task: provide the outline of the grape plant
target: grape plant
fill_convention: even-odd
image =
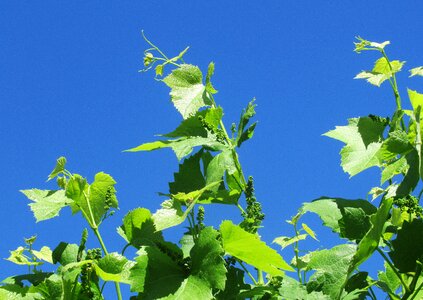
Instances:
[[[217,102],[217,90],[212,82],[215,66],[211,62],[205,72],[183,60],[188,48],[173,57],[167,55],[143,35],[148,47],[144,53],[143,72],[153,71],[155,80],[169,87],[171,101],[183,119],[172,132],[162,135],[156,140],[130,148],[126,152],[142,152],[170,148],[180,163],[161,206],[154,212],[140,206],[126,213],[116,231],[126,244],[123,249],[109,251],[100,231],[103,222],[109,222],[118,206],[114,177],[104,172],[97,173],[91,183],[82,175],[69,171],[66,157],[60,157],[47,179],[58,182],[55,190],[33,188],[20,191],[30,200],[29,206],[37,222],[57,217],[62,209],[69,207],[73,214],[81,214],[87,223],[79,241],[60,241],[57,247],[35,247],[36,237],[25,239],[23,245],[11,251],[7,261],[24,266],[23,274],[6,277],[0,284],[0,299],[104,299],[104,285],[109,282],[115,286],[116,299],[122,299],[121,285],[129,285],[131,299],[222,299],[381,299],[423,299],[423,210],[419,203],[423,191],[420,181],[423,177],[422,138],[423,94],[409,89],[407,104],[401,99],[396,77],[405,65],[404,61],[389,59],[385,50],[390,42],[376,43],[357,37],[354,52],[374,52],[378,57],[371,70],[360,72],[356,77],[378,87],[388,83],[393,93],[394,110],[390,116],[370,115],[348,119],[347,125],[337,126],[323,135],[344,143],[341,153],[341,168],[352,177],[374,166],[380,170],[380,186],[369,188],[369,199],[350,200],[339,197],[322,197],[303,204],[288,222],[287,231],[294,234],[275,237],[271,245],[262,240],[259,233],[265,216],[260,201],[256,198],[253,177],[244,173],[237,150],[253,137],[257,122],[253,122],[256,105],[253,99],[242,111],[239,121],[227,127],[223,121],[223,109]],[[333,247],[304,253],[299,246],[307,238],[318,240],[316,234],[301,218],[308,213],[314,214],[339,237],[339,244]],[[228,205],[239,211],[242,221],[222,220],[219,226],[207,225],[207,207],[211,205]],[[178,243],[166,240],[162,232],[177,225],[181,229]],[[373,257],[381,261],[381,271],[366,270],[364,262]],[[410,69],[410,77],[423,76],[423,67]],[[98,248],[87,248],[86,244],[91,235],[98,241]],[[281,257],[281,249],[292,248],[292,258]],[[134,248],[133,256],[124,255],[128,247]]]

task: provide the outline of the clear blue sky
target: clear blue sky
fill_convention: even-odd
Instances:
[[[379,184],[378,172],[368,171],[351,179],[339,168],[341,144],[320,135],[338,125],[343,125],[349,117],[373,114],[385,116],[393,111],[394,101],[388,86],[377,88],[353,79],[356,73],[372,66],[376,53],[355,54],[352,50],[355,36],[360,35],[370,40],[381,41],[390,40],[392,44],[386,49],[391,59],[407,60],[406,69],[423,65],[423,3],[418,1],[155,1],[1,1],[0,6],[0,144],[0,180],[1,184],[0,219],[2,230],[0,257],[7,257],[9,251],[24,243],[22,238],[38,234],[36,248],[48,244],[52,249],[62,240],[78,244],[83,225],[81,216],[71,217],[70,211],[63,211],[58,218],[36,224],[25,198],[18,190],[35,187],[46,189],[55,186],[45,181],[58,156],[67,156],[70,170],[92,179],[95,173],[101,171],[109,173],[116,179],[121,210],[104,224],[102,231],[110,251],[120,251],[124,242],[115,232],[127,210],[140,206],[155,210],[163,199],[156,192],[167,192],[167,185],[177,168],[177,159],[171,151],[129,154],[123,150],[154,139],[154,134],[171,131],[180,122],[180,116],[170,103],[167,87],[153,80],[153,74],[137,73],[142,67],[142,51],[146,46],[139,33],[144,29],[149,38],[171,55],[190,45],[186,61],[204,68],[213,60],[216,66],[214,85],[219,91],[215,99],[225,110],[224,121],[228,124],[238,120],[241,109],[255,96],[259,122],[254,139],[241,147],[240,160],[247,174],[255,177],[257,198],[262,201],[266,219],[261,234],[269,243],[275,236],[292,234],[292,230],[284,221],[295,214],[301,203],[326,195],[355,199],[365,197],[370,188]],[[309,225],[317,231],[321,242],[304,243],[305,250],[327,247],[341,242],[335,235],[320,227],[320,221],[314,216],[307,218]],[[238,218],[236,208],[220,207],[206,212],[206,223],[217,225],[225,217]],[[408,80],[405,71],[399,77],[400,90],[404,95],[406,87],[423,90],[422,80]],[[0,264],[0,278],[27,271],[1,259]],[[168,232],[169,239],[177,240],[182,230]],[[281,253],[289,261],[293,254],[289,249]],[[93,233],[90,237],[90,246],[96,245]]]

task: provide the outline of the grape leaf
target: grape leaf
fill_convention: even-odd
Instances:
[[[375,118],[365,117],[349,119],[349,124],[346,126],[338,126],[333,130],[326,133],[324,135],[341,141],[346,144],[341,151],[341,165],[345,172],[349,173],[351,177],[373,166],[380,166],[380,162],[378,158],[378,152],[382,145],[381,141],[383,132],[387,124]]]
[[[186,193],[203,188],[205,185],[205,180],[200,167],[200,162],[204,152],[200,150],[199,152],[185,159],[182,164],[179,164],[179,171],[176,173],[174,173],[174,181],[169,183],[169,193],[174,194],[181,192]]]
[[[38,259],[53,264],[52,252],[50,248],[46,246],[43,246],[39,251],[35,250],[33,250],[31,251],[34,256]]]
[[[162,140],[143,144],[124,151],[128,152],[151,151],[164,148],[171,148],[174,152],[179,160],[190,154],[193,150],[194,147],[200,146],[204,146],[216,151],[226,149],[227,146],[219,142],[217,142],[215,137],[200,137],[185,137],[177,139],[171,140]]]
[[[404,221],[400,230],[398,231],[396,239],[392,241],[392,243],[394,250],[389,253],[389,257],[390,256],[395,266],[403,273],[410,272],[414,272],[416,268],[417,262],[419,260],[423,257],[423,220],[414,218],[412,222]]]
[[[119,226],[118,232],[126,241],[135,247],[139,248],[144,245],[154,245],[157,241],[161,242],[163,239],[162,233],[156,230],[151,214],[149,210],[144,208],[136,208],[126,214],[123,220],[123,225]]]
[[[282,248],[283,249],[292,244],[301,240],[305,240],[307,236],[307,234],[301,234],[293,237],[281,236],[274,239],[273,242],[281,246]]]
[[[31,287],[22,286],[18,285],[11,284],[9,285],[0,286],[0,299],[15,300],[40,300],[45,299]]]
[[[161,231],[168,228],[178,225],[184,221],[186,217],[179,201],[175,201],[170,199],[165,201],[161,204],[161,208],[156,211],[152,216],[156,230]]]
[[[253,136],[254,131],[256,124],[256,123],[252,124],[248,129],[245,129],[251,118],[256,114],[255,110],[256,104],[254,104],[255,99],[253,99],[253,100],[249,102],[247,106],[243,111],[241,115],[241,117],[237,127],[237,136],[235,140],[236,145],[240,148],[241,144]]]
[[[396,73],[400,71],[405,62],[401,62],[397,60],[391,61],[390,62],[384,57],[380,57],[375,63],[374,68],[370,71],[363,71],[356,75],[355,79],[365,79],[371,84],[379,87],[382,83],[392,77]]]
[[[211,77],[213,76],[215,67],[213,62],[210,62],[209,66],[208,64],[208,69],[206,79],[206,85],[205,87],[206,91],[212,94],[216,94],[218,92],[213,86],[211,82]]]
[[[410,69],[410,73],[411,73],[409,77],[412,77],[417,75],[418,76],[423,76],[423,66],[419,66],[421,67],[418,67]]]
[[[207,137],[209,133],[204,125],[207,124],[213,130],[217,130],[223,115],[223,111],[221,107],[213,107],[203,110],[199,111],[194,115],[182,121],[178,127],[173,131],[169,133],[163,135],[163,136],[172,138],[181,137],[194,137],[196,136]]]
[[[396,294],[396,290],[400,287],[401,283],[400,279],[398,277],[395,273],[393,269],[385,262],[384,264],[385,268],[385,272],[379,271],[378,274],[378,280],[377,285],[394,299],[400,299]]]
[[[205,281],[201,280],[198,276],[189,276],[188,278],[184,279],[179,288],[175,293],[161,299],[166,300],[175,300],[196,299],[202,299],[206,300],[213,299],[212,290],[208,286]]]
[[[147,252],[143,249],[140,249],[137,253],[138,256],[134,258],[136,263],[129,271],[130,273],[128,279],[131,289],[130,287],[131,292],[143,292],[144,290],[144,284],[147,270],[148,260]]]
[[[130,283],[129,277],[130,273],[130,269],[136,264],[132,261],[130,261],[125,257],[115,252],[108,254],[103,257],[97,262],[93,264],[95,268],[96,272],[99,277],[105,281],[110,281],[126,283]]]
[[[177,291],[181,284],[185,279],[185,275],[183,269],[175,261],[155,247],[143,246],[138,253],[141,256],[147,256],[148,260],[147,271],[145,277],[143,299],[158,299],[169,295]]]
[[[392,206],[393,198],[385,198],[375,214],[370,217],[371,228],[361,240],[358,245],[357,250],[352,260],[349,272],[350,273],[354,270],[363,262],[368,259],[378,246],[379,245],[379,241],[385,229],[385,223],[387,220],[390,210]]]
[[[409,166],[407,163],[407,160],[405,156],[402,156],[402,157],[395,161],[389,164],[383,169],[381,179],[381,185],[382,185],[388,180],[395,176],[395,175],[400,174],[406,171]]]
[[[227,279],[225,285],[225,290],[221,291],[216,295],[216,299],[219,300],[236,299],[242,290],[247,290],[251,288],[248,284],[244,283],[244,278],[245,274],[243,270],[230,266],[228,269],[227,275]]]
[[[314,252],[311,255],[310,262],[307,264],[309,269],[315,270],[315,272],[309,279],[307,286],[307,291],[320,291],[334,299],[339,295],[340,290],[348,276],[347,272],[352,258],[356,250],[356,245],[344,244],[343,245],[339,245],[332,248]]]
[[[202,83],[202,73],[198,67],[185,64],[172,71],[172,73],[163,79],[164,83],[172,89],[170,93],[172,101],[177,110],[181,113],[184,119],[196,113],[200,108],[211,104],[210,100],[203,96],[206,87]]]
[[[417,115],[418,109],[420,106],[422,109],[423,105],[423,94],[417,92],[413,90],[408,89],[408,95],[413,108],[415,114]]]
[[[221,223],[220,228],[221,236],[223,247],[226,253],[235,257],[249,264],[274,276],[283,275],[283,273],[280,269],[291,271],[293,270],[274,249],[267,246],[264,242],[260,241],[258,236],[247,232],[235,224],[228,220]]]
[[[65,166],[67,161],[65,157],[61,157],[57,159],[56,165],[52,172],[49,174],[48,178],[47,182],[48,181],[54,178],[59,174],[63,172],[65,170]]]
[[[117,208],[118,204],[116,199],[114,186],[116,183],[112,177],[106,173],[100,172],[95,175],[94,181],[90,187],[85,178],[77,174],[73,174],[66,187],[66,196],[74,200],[74,202],[71,206],[73,214],[77,212],[81,210],[83,215],[92,228],[95,228],[99,226],[105,213],[107,212],[109,206]]]
[[[233,158],[232,151],[228,149],[223,151],[215,156],[210,162],[207,167],[206,174],[206,184],[210,184],[217,181],[221,181],[226,171],[231,175],[235,173],[237,169]],[[218,186],[215,190],[217,191]]]
[[[360,239],[363,237],[370,228],[369,216],[377,211],[376,207],[367,201],[359,199],[355,200],[350,200],[339,198],[321,198],[309,203],[304,203],[301,209],[302,213],[309,212],[317,213],[323,222],[323,225],[327,226],[335,232],[339,233],[341,237],[347,238],[351,240]]]
[[[77,244],[69,244],[64,242],[60,242],[58,246],[53,250],[52,255],[53,263],[55,264],[58,262],[63,266],[73,263],[78,261],[78,257],[79,247]]]
[[[24,254],[24,253],[26,250],[24,247],[20,246],[17,249],[10,251],[10,256],[5,260],[7,260],[16,264],[20,265],[35,266],[43,264],[43,262],[34,261]]]
[[[50,219],[59,215],[60,210],[64,207],[71,204],[73,201],[66,196],[64,190],[59,190],[55,191],[34,189],[27,190],[21,190],[22,193],[29,199],[34,202],[29,204],[30,207],[33,212],[37,222],[45,220]]]
[[[331,300],[328,296],[319,291],[314,291],[308,294],[306,287],[291,277],[285,276],[282,281],[281,286],[279,289],[279,293],[283,298],[289,300],[303,299],[312,300]]]
[[[397,157],[397,155],[403,155],[409,152],[414,149],[413,145],[409,141],[408,135],[405,131],[401,130],[396,130],[389,133],[389,137],[385,140],[383,142],[378,154],[379,158],[383,160],[391,160]]]
[[[218,232],[211,227],[206,227],[201,232],[197,241],[191,251],[192,264],[191,269],[191,276],[197,276],[206,282],[209,287],[221,290],[225,289],[226,273],[227,272],[223,258],[224,251],[218,239]]]

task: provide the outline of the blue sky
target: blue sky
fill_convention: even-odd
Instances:
[[[378,170],[371,170],[350,179],[339,166],[341,144],[320,135],[336,126],[345,124],[347,118],[371,114],[386,116],[393,111],[395,103],[388,86],[377,88],[352,78],[361,70],[371,68],[377,53],[356,54],[352,50],[355,35],[377,41],[390,40],[392,44],[386,49],[390,58],[408,61],[405,70],[423,64],[423,19],[421,15],[423,4],[419,1],[265,1],[157,1],[2,1],[0,5],[0,103],[1,181],[0,220],[3,230],[0,257],[8,257],[8,251],[22,244],[24,237],[38,234],[37,248],[46,245],[54,248],[61,240],[77,244],[84,225],[80,216],[71,217],[70,211],[63,211],[58,218],[36,224],[25,198],[18,190],[35,187],[43,189],[54,188],[53,184],[44,182],[59,156],[67,156],[69,169],[92,180],[95,173],[102,171],[109,173],[116,179],[120,209],[101,229],[110,251],[120,251],[125,242],[114,232],[127,210],[142,206],[155,211],[163,199],[156,192],[167,192],[167,185],[177,168],[177,159],[170,150],[153,153],[122,153],[123,150],[154,139],[154,134],[169,132],[180,122],[180,116],[170,103],[167,87],[153,80],[153,74],[137,72],[142,68],[142,52],[146,45],[141,36],[141,30],[163,50],[172,55],[190,45],[186,61],[205,69],[211,60],[217,65],[213,83],[219,91],[215,99],[225,110],[224,122],[229,125],[238,120],[241,111],[252,98],[256,98],[258,124],[254,138],[240,148],[240,159],[246,174],[255,177],[257,198],[262,201],[266,219],[261,234],[269,243],[275,236],[292,234],[292,229],[284,221],[295,214],[301,203],[326,195],[355,199],[364,198],[369,190],[379,182]],[[304,243],[304,250],[329,247],[340,242],[335,235],[320,227],[320,221],[314,216],[306,218],[309,225],[317,231],[321,242]],[[206,223],[217,226],[223,218],[239,218],[235,207],[218,207],[206,212]],[[408,79],[404,71],[399,77],[400,92],[405,95],[406,87],[423,91],[421,79]],[[1,278],[27,271],[1,259]],[[177,240],[182,230],[168,232],[169,239]],[[289,249],[281,252],[288,261],[293,256]],[[90,246],[96,246],[95,239],[91,233]]]

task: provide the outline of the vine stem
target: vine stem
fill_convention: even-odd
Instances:
[[[101,236],[100,232],[99,232],[98,228],[92,228],[98,240],[105,255],[107,255],[109,254]],[[121,290],[120,289],[120,285],[118,282],[114,282],[115,286],[115,288],[118,300],[122,300]]]
[[[241,188],[243,192],[245,192],[245,188],[247,184],[246,181],[238,156],[235,150],[231,140],[229,136],[225,126],[222,120],[220,120],[220,125],[222,129],[227,143],[232,149],[232,154],[235,165],[240,176],[241,184]],[[258,269],[257,268],[257,272],[258,284],[263,285],[264,283],[263,274],[262,270]],[[214,108],[218,108],[217,107],[216,103],[212,94],[208,93],[210,97],[212,104],[213,109]],[[241,214],[245,214],[245,210],[238,204],[237,205],[238,209],[240,209],[241,213]]]
[[[300,268],[298,267],[299,259],[299,255],[298,257],[299,252],[298,245],[298,241],[296,241],[294,245],[294,250],[296,262],[297,268],[297,275],[300,282],[302,283],[303,281],[301,274]],[[294,226],[294,228],[296,237],[298,237],[297,223],[295,221]]]
[[[245,266],[243,264],[241,261],[238,261],[239,264],[242,268],[247,274],[251,279],[255,285],[257,285],[257,281],[255,279]]]
[[[388,258],[382,250],[378,247],[377,246],[376,250],[384,259],[394,272],[401,282],[407,294],[410,291],[408,286],[404,281],[402,277],[399,273],[395,267]]]

